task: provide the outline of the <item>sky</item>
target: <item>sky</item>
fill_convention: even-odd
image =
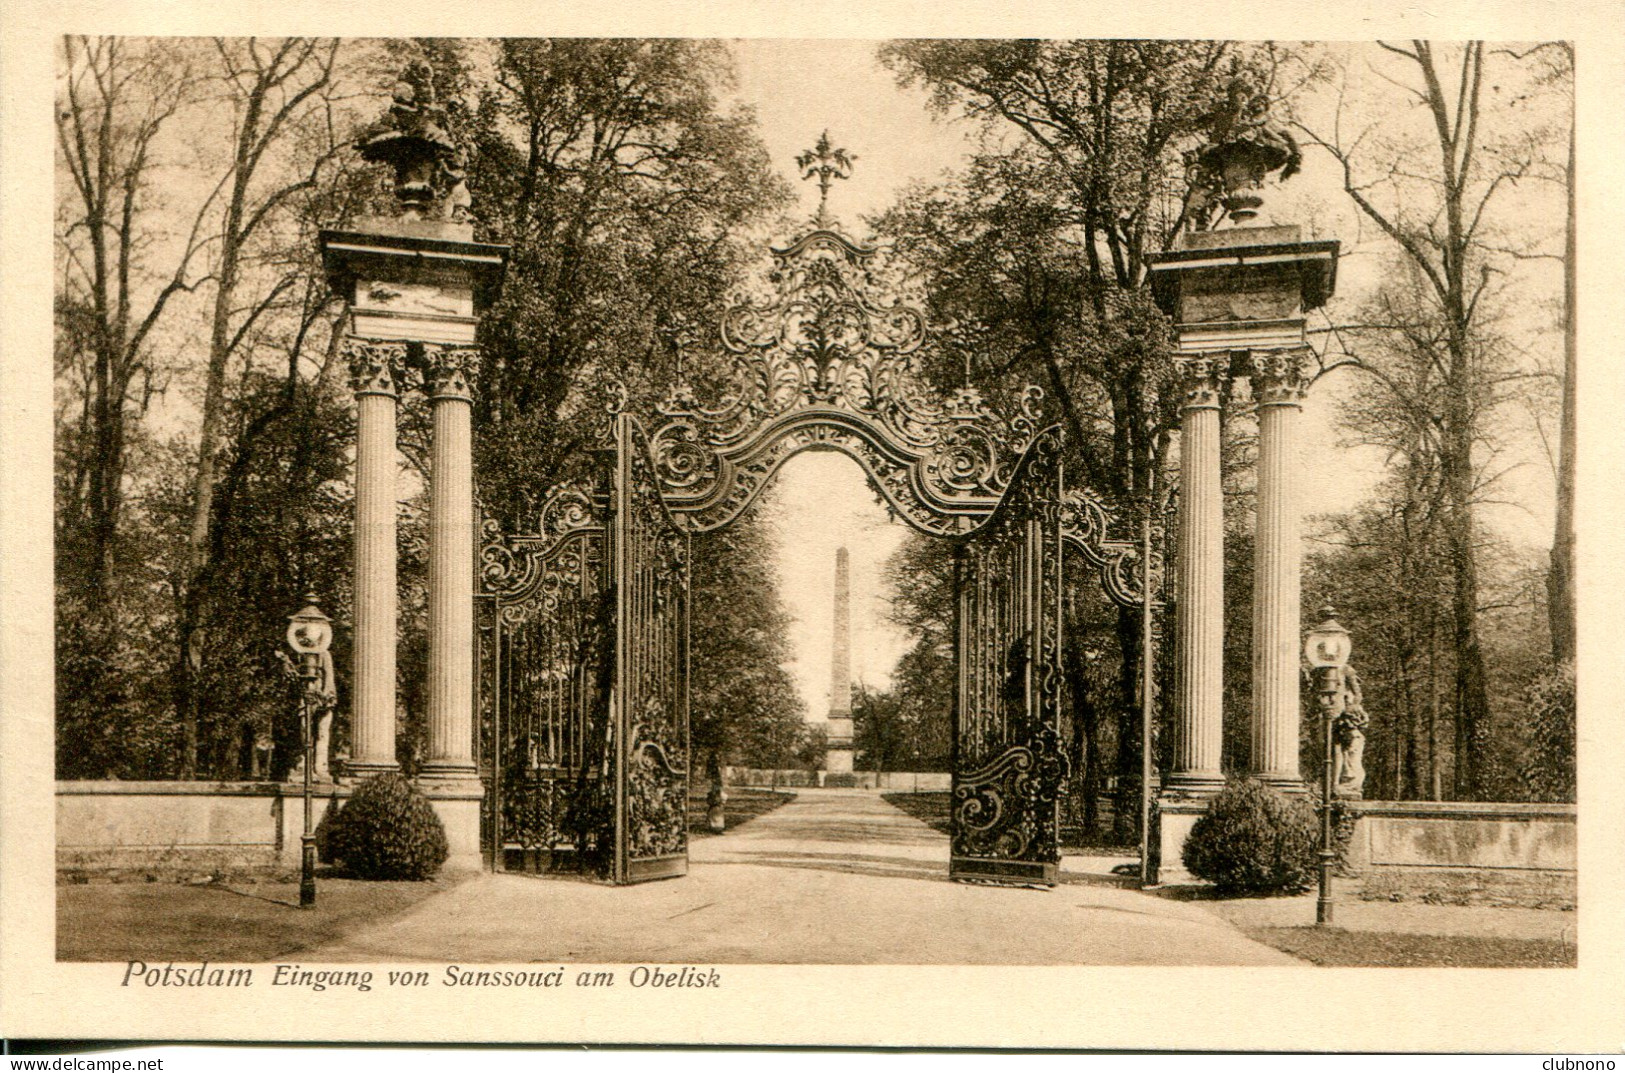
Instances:
[[[880,41],[751,39],[733,42],[738,74],[737,99],[756,108],[761,134],[775,165],[800,188],[802,207],[809,215],[817,208],[817,183],[800,181],[793,164],[796,154],[811,148],[826,128],[834,144],[857,156],[852,180],[835,183],[830,196],[830,210],[851,228],[860,228],[859,218],[884,211],[910,181],[936,181],[947,171],[962,165],[975,146],[975,130],[967,124],[934,117],[927,109],[928,95],[918,87],[903,89],[875,57]]]
[[[932,115],[923,89],[905,88],[875,59],[879,41],[750,39],[732,42],[737,65],[736,99],[753,107],[774,165],[799,191],[801,213],[809,217],[817,207],[817,183],[801,181],[793,160],[827,129],[833,143],[856,158],[851,179],[833,185],[829,209],[856,237],[865,237],[862,219],[883,212],[910,183],[939,181],[966,161],[977,145],[977,130],[965,122]],[[775,485],[781,509],[779,567],[784,602],[793,619],[791,670],[814,721],[828,710],[834,552],[839,545],[849,548],[853,586],[853,680],[884,688],[909,639],[888,619],[882,567],[902,539],[904,525],[887,521],[856,464],[837,454],[803,454],[782,469]],[[1280,222],[1300,222],[1308,238],[1340,238],[1344,246],[1334,316],[1352,307],[1384,270],[1380,241],[1342,192],[1340,174],[1325,153],[1309,150],[1301,174],[1274,194],[1268,207]],[[1306,450],[1300,474],[1300,508],[1305,516],[1351,510],[1384,473],[1385,460],[1373,451],[1342,446],[1333,421],[1338,397],[1359,387],[1356,377],[1343,370],[1318,383],[1305,404],[1301,440]],[[1549,542],[1553,506],[1551,473],[1531,450],[1508,479],[1503,502],[1485,508],[1485,521],[1502,532],[1531,545]]]
[[[810,216],[818,206],[817,183],[800,181],[793,158],[813,146],[826,127],[834,144],[856,155],[852,179],[833,184],[828,208],[850,231],[863,232],[861,218],[882,212],[910,182],[941,180],[944,172],[962,164],[974,147],[974,132],[968,125],[932,119],[923,90],[904,90],[874,58],[879,42],[843,40],[754,40],[734,41],[740,100],[756,108],[762,136],[776,167],[796,184],[802,214]],[[882,579],[885,560],[901,544],[906,526],[888,521],[857,464],[841,454],[808,452],[793,458],[777,476],[781,593],[793,621],[789,637],[796,657],[787,667],[796,680],[811,720],[822,720],[829,705],[835,551],[842,545],[850,550],[852,671],[854,681],[884,688],[910,641],[888,618],[889,603]]]

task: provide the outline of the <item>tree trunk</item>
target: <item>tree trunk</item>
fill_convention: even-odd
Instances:
[[[1402,800],[1414,800],[1422,797],[1419,745],[1421,716],[1417,696],[1417,670],[1413,643],[1413,655],[1410,668],[1406,671],[1403,737],[1403,756],[1400,779],[1396,787],[1396,798]]]
[[[1442,770],[1438,749],[1440,717],[1442,700],[1440,678],[1438,672],[1438,648],[1436,611],[1429,611],[1429,677],[1430,703],[1427,728],[1429,776],[1428,791],[1430,800],[1438,801],[1442,799]]]
[[[1478,624],[1478,581],[1472,505],[1471,429],[1467,418],[1459,416],[1468,405],[1464,397],[1458,399],[1450,426],[1443,463],[1448,504],[1447,543],[1452,579],[1451,602],[1451,631],[1456,660],[1454,691],[1456,730],[1455,795],[1462,800],[1480,800],[1487,789],[1487,749],[1491,717],[1485,668]],[[1465,376],[1461,376],[1457,386],[1465,395]]]
[[[199,698],[193,678],[201,671],[202,653],[196,637],[202,625],[204,583],[211,559],[210,542],[218,454],[221,448],[226,366],[231,354],[230,319],[236,295],[241,248],[239,240],[248,177],[239,148],[238,172],[223,228],[218,284],[214,299],[199,448],[192,484],[192,507],[188,535],[188,555],[183,577],[178,628],[181,657],[178,662],[177,705],[184,732],[183,779],[196,777]],[[256,128],[252,125],[245,127],[244,139]]]
[[[712,748],[707,751],[706,772],[710,785],[707,795],[707,828],[714,833],[723,833],[726,829],[725,792],[719,754],[717,748]]]
[[[89,546],[85,551],[83,564],[86,593],[93,609],[99,612],[109,604],[108,581],[112,574],[114,542],[119,519],[124,462],[123,439],[125,416],[121,398],[114,398],[116,378],[112,372],[114,359],[104,355],[99,347],[96,359],[95,454],[90,463],[89,498]]]
[[[1086,659],[1079,645],[1068,645],[1066,674],[1072,703],[1073,719],[1073,760],[1082,774],[1079,792],[1082,798],[1080,811],[1082,835],[1085,841],[1096,839],[1099,833],[1099,798],[1103,764],[1099,740],[1099,711],[1094,703],[1088,687]]]
[[[1577,392],[1576,247],[1575,133],[1571,124],[1566,174],[1567,206],[1564,261],[1564,365],[1559,444],[1556,523],[1547,582],[1553,659],[1560,664],[1575,660],[1577,600],[1575,569],[1576,538],[1574,512],[1577,443],[1576,424]]]

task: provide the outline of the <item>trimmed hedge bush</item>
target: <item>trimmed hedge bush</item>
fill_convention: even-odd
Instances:
[[[338,814],[342,809],[342,803],[333,800],[323,811],[313,833],[315,837],[318,861],[324,864],[336,864],[336,857],[332,848],[332,830]]]
[[[329,853],[358,878],[385,880],[424,880],[432,878],[450,855],[444,827],[428,800],[404,777],[394,773],[375,776],[360,784],[335,817],[327,838]]]
[[[1210,801],[1208,812],[1196,822],[1182,850],[1182,861],[1191,874],[1211,882],[1224,893],[1298,893],[1313,884],[1318,864],[1318,830],[1316,813],[1304,797],[1289,797],[1259,781],[1234,781]]]

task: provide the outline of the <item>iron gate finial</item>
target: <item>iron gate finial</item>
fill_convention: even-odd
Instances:
[[[844,149],[832,146],[827,128],[821,134],[814,148],[798,155],[795,160],[804,180],[817,176],[820,190],[820,201],[818,211],[814,219],[815,226],[822,229],[827,228],[834,222],[827,212],[827,197],[833,179],[846,179],[850,177],[853,163],[857,158],[855,154],[848,154]]]

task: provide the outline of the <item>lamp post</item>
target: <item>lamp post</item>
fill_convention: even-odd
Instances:
[[[1333,919],[1332,870],[1336,855],[1334,843],[1332,805],[1334,789],[1335,746],[1334,741],[1335,726],[1343,706],[1343,672],[1348,662],[1351,646],[1349,632],[1335,620],[1333,608],[1321,608],[1321,622],[1306,634],[1304,646],[1305,659],[1314,675],[1318,702],[1323,718],[1324,751],[1322,781],[1322,818],[1317,925],[1330,925]]]
[[[301,874],[299,903],[301,908],[312,908],[316,902],[315,874],[316,854],[312,802],[312,776],[314,764],[315,708],[318,698],[317,680],[321,672],[321,658],[328,651],[332,638],[331,620],[316,607],[315,595],[305,596],[305,608],[290,617],[285,640],[298,656],[298,672],[303,686],[301,696],[301,730],[303,761],[303,833],[301,839]]]

